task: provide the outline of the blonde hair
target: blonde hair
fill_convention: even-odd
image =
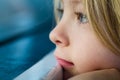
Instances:
[[[120,0],[82,0],[85,6],[87,16],[89,20],[89,22],[92,26],[96,34],[103,44],[110,49],[113,53],[118,54],[120,55],[120,9],[119,11],[120,7]],[[60,0],[54,0],[55,2],[54,9],[59,6]],[[59,19],[58,14],[56,10],[55,11],[56,20],[58,23]]]
[[[113,52],[116,54],[119,54],[120,56],[120,9],[119,11],[120,7],[120,0],[83,0],[85,5],[86,10],[88,18],[89,18],[89,21],[92,25],[98,37],[103,43],[106,46]]]

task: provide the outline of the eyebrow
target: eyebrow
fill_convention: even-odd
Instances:
[[[65,3],[70,2],[72,5],[74,10],[76,7],[76,6],[81,5],[82,1],[83,0],[66,0],[68,1],[64,0],[60,0],[60,4],[62,1],[63,6],[65,1],[67,2]]]
[[[76,3],[80,3],[82,1],[80,0],[69,0],[72,2]]]
[[[70,0],[69,1],[77,3],[82,1],[80,0]],[[60,0],[63,2],[65,0]]]

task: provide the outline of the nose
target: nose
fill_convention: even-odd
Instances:
[[[68,36],[66,31],[63,27],[57,26],[51,31],[51,32],[49,36],[50,40],[57,46],[59,46],[64,47],[69,45],[69,41]]]

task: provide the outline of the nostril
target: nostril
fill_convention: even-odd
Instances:
[[[60,44],[62,44],[62,42],[58,40],[56,40],[55,43],[59,45]]]

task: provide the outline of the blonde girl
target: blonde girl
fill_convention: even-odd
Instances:
[[[120,0],[55,0],[55,12],[56,20],[58,24],[57,25],[52,31],[50,34],[50,38],[52,42],[56,45],[56,48],[54,54],[59,64],[63,67],[64,71],[64,80],[68,79],[74,76],[96,71],[102,71],[103,73],[104,74],[112,73],[113,71],[113,74],[109,74],[113,76],[114,76],[114,80],[118,79],[119,72],[116,71],[120,69],[120,9]],[[112,75],[116,73],[116,76]],[[96,79],[90,79],[92,80],[98,80]],[[106,73],[106,69],[108,72]],[[111,77],[109,80],[111,79],[113,80]],[[85,79],[88,80],[90,80],[89,79]],[[91,77],[94,75],[90,76]]]

